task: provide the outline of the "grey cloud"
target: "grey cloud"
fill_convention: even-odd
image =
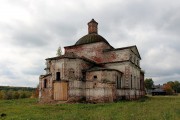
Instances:
[[[43,30],[43,27],[39,29],[38,27],[41,27],[39,26],[29,27],[25,25],[18,25],[18,28],[14,28],[14,30],[12,36],[12,42],[17,45],[27,47],[32,47],[43,46],[48,45],[48,39],[50,39],[50,37],[46,32],[46,30]]]
[[[44,69],[42,69],[46,67],[45,64],[45,60],[39,60],[41,61],[37,61],[33,64],[35,64],[33,67],[26,69],[23,70],[22,73],[28,75],[34,75],[38,76],[45,73]],[[44,64],[43,65],[43,63],[44,63]]]
[[[167,76],[163,76],[153,77],[154,80],[155,78],[155,84],[161,84],[165,83],[169,81],[173,81],[178,80],[179,81],[178,77],[179,79],[180,77],[180,75],[178,74],[174,74]]]
[[[45,39],[42,38],[42,36],[36,35],[34,35],[30,33],[23,33],[22,31],[20,35],[20,33],[15,35],[14,39],[16,39],[15,43],[22,46],[22,45],[25,46],[30,46],[28,47],[36,46],[40,46],[47,45],[47,41],[46,43]]]
[[[13,70],[10,69],[6,67],[2,67],[0,68],[4,68],[0,73],[1,76],[5,75],[7,78],[12,79],[16,79],[17,77]]]
[[[16,25],[6,24],[0,22],[1,33],[7,34],[13,38],[8,43],[23,51],[23,57],[27,57],[32,63],[35,62],[36,66],[26,69],[22,68],[21,71],[24,76],[32,76],[37,77],[37,81],[35,82],[30,80],[23,83],[23,80],[19,80],[17,84],[27,84],[36,85],[38,80],[38,75],[44,70],[44,60],[47,56],[52,57],[55,55],[57,47],[61,44],[61,47],[72,45],[81,37],[87,33],[87,22],[93,18],[99,23],[99,33],[104,37],[115,47],[122,47],[136,44],[137,45],[142,58],[142,67],[146,72],[146,77],[152,77],[158,83],[162,83],[167,80],[178,79],[179,75],[180,75],[179,62],[174,62],[180,58],[179,50],[180,52],[180,21],[180,2],[175,0],[175,2],[163,0],[155,1],[157,0],[146,1],[140,0],[128,1],[115,1],[109,2],[95,1],[87,2],[81,0],[76,2],[72,1],[68,2],[56,1],[56,4],[45,2],[41,3],[37,2],[15,2],[12,4],[22,7],[27,10],[31,16],[32,24],[29,25],[20,21],[17,21]],[[2,74],[9,76],[14,76],[11,71],[6,70]],[[25,55],[29,52],[31,54],[35,53],[38,55],[31,57]],[[18,79],[24,79],[22,76]],[[155,49],[154,53],[150,52]],[[98,4],[98,7],[95,5]]]

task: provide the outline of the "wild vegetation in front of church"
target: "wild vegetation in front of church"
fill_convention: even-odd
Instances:
[[[0,99],[7,100],[14,99],[29,98],[31,97],[36,98],[38,97],[38,89],[36,88],[24,87],[20,87],[4,86],[0,86]]]
[[[116,103],[112,103],[90,104],[81,104],[83,103],[75,104],[48,104],[42,105],[37,103],[37,99],[28,99],[6,100],[0,100],[0,114],[0,118],[9,120],[12,119],[19,119],[46,120],[44,119],[53,120],[57,120],[61,119],[68,120],[76,119],[97,120],[110,120],[114,119],[121,120],[172,120],[179,120],[180,116],[180,96],[166,96],[164,97],[160,96],[157,96],[153,97],[149,97],[135,101],[120,101]]]

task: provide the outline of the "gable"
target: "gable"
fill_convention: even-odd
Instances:
[[[136,46],[131,46],[130,48],[133,53],[136,54],[141,60],[141,57],[138,50]]]
[[[141,60],[141,57],[138,50],[136,45],[132,46],[125,47],[113,49],[108,49],[104,50],[104,52],[115,51],[123,50],[128,49],[132,51],[136,56],[137,54],[137,58],[138,56]]]

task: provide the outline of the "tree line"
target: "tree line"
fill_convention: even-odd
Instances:
[[[163,84],[161,88],[161,89],[165,91],[167,95],[168,94],[171,95],[176,93],[180,93],[180,82],[176,80],[174,81],[169,81]],[[153,90],[155,88],[154,81],[153,82],[152,78],[146,78],[144,84],[145,82],[145,87],[147,91],[149,90]]]
[[[0,86],[0,91],[3,90],[11,90],[16,91],[20,90],[27,91],[33,91],[37,88],[27,87],[20,87],[6,86]]]
[[[23,98],[38,97],[38,93],[37,89],[38,90],[37,88],[23,87],[16,87],[4,86],[0,86],[0,99],[8,100],[11,99],[18,99]]]
[[[180,93],[180,82],[178,81],[170,81],[168,82],[164,84],[163,83],[163,88],[166,92],[167,94]]]

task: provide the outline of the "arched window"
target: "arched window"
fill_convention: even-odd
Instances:
[[[133,86],[132,85],[133,81],[132,83],[132,74],[131,77],[131,90]]]
[[[117,76],[116,79],[117,89],[120,89],[121,87],[121,78]]]
[[[134,89],[135,87],[136,89],[138,84],[137,83],[136,76],[134,76]]]
[[[82,71],[82,80],[85,81],[86,79],[86,72],[84,71]]]
[[[140,80],[140,90],[143,90],[143,80]]]
[[[60,81],[60,72],[56,72],[56,80],[59,81]]]
[[[44,79],[44,88],[47,88],[47,79]]]

